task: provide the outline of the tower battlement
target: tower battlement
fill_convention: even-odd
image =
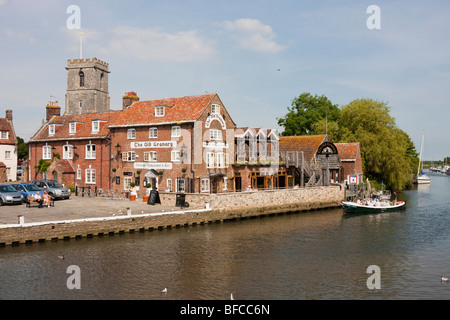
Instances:
[[[77,66],[77,67],[81,64],[87,64],[96,63],[102,65],[108,69],[109,63],[103,61],[94,57],[95,58],[77,59],[68,59],[67,61],[67,65],[70,66]]]

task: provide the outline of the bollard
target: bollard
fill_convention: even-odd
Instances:
[[[131,216],[131,210],[128,206],[127,208],[127,215],[130,216]]]
[[[205,204],[206,209],[210,209],[210,204],[208,203]]]
[[[18,215],[18,223],[21,225],[25,224],[24,223],[24,216],[20,215]]]

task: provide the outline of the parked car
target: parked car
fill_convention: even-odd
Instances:
[[[47,190],[48,194],[56,199],[69,199],[71,195],[71,190],[63,186],[58,182],[55,180],[34,180],[30,182],[45,190]]]
[[[23,195],[25,203],[28,196],[33,196],[37,193],[35,192],[40,192],[40,195],[44,194],[43,193],[43,189],[32,183],[12,183],[11,186]]]
[[[11,185],[7,184],[0,184],[0,206],[1,206],[5,204],[21,204],[24,200],[24,198],[21,193],[20,193],[14,189]]]

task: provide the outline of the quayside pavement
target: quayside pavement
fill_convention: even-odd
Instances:
[[[163,212],[180,211],[180,207],[170,206],[157,204],[153,205],[149,205],[140,198],[135,201],[130,201],[129,199],[117,200],[99,197],[72,197],[67,200],[57,200],[54,207],[47,207],[39,208],[35,206],[27,208],[26,204],[18,205],[5,205],[0,207],[0,225],[19,223],[18,216],[23,216],[24,223],[46,222],[66,220],[73,220],[91,218],[107,217],[127,215],[127,210],[131,210],[132,215]]]

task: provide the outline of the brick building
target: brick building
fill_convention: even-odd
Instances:
[[[113,179],[114,183],[113,187],[116,191],[127,190],[131,182],[135,182],[139,189],[139,195],[143,195],[145,191],[144,186],[149,182],[152,189],[175,192],[216,192],[228,189],[228,178],[234,176],[230,161],[233,157],[234,135],[235,124],[218,95],[214,93],[194,96],[180,97],[146,101],[141,101],[133,91],[124,96],[123,111],[118,114],[113,123],[109,125],[111,143],[113,148],[112,161]]]
[[[342,165],[340,176],[340,181],[342,182],[345,180],[349,181],[349,176],[356,176],[356,182],[362,182],[363,170],[361,154],[360,143],[358,142],[351,143],[335,143]]]

